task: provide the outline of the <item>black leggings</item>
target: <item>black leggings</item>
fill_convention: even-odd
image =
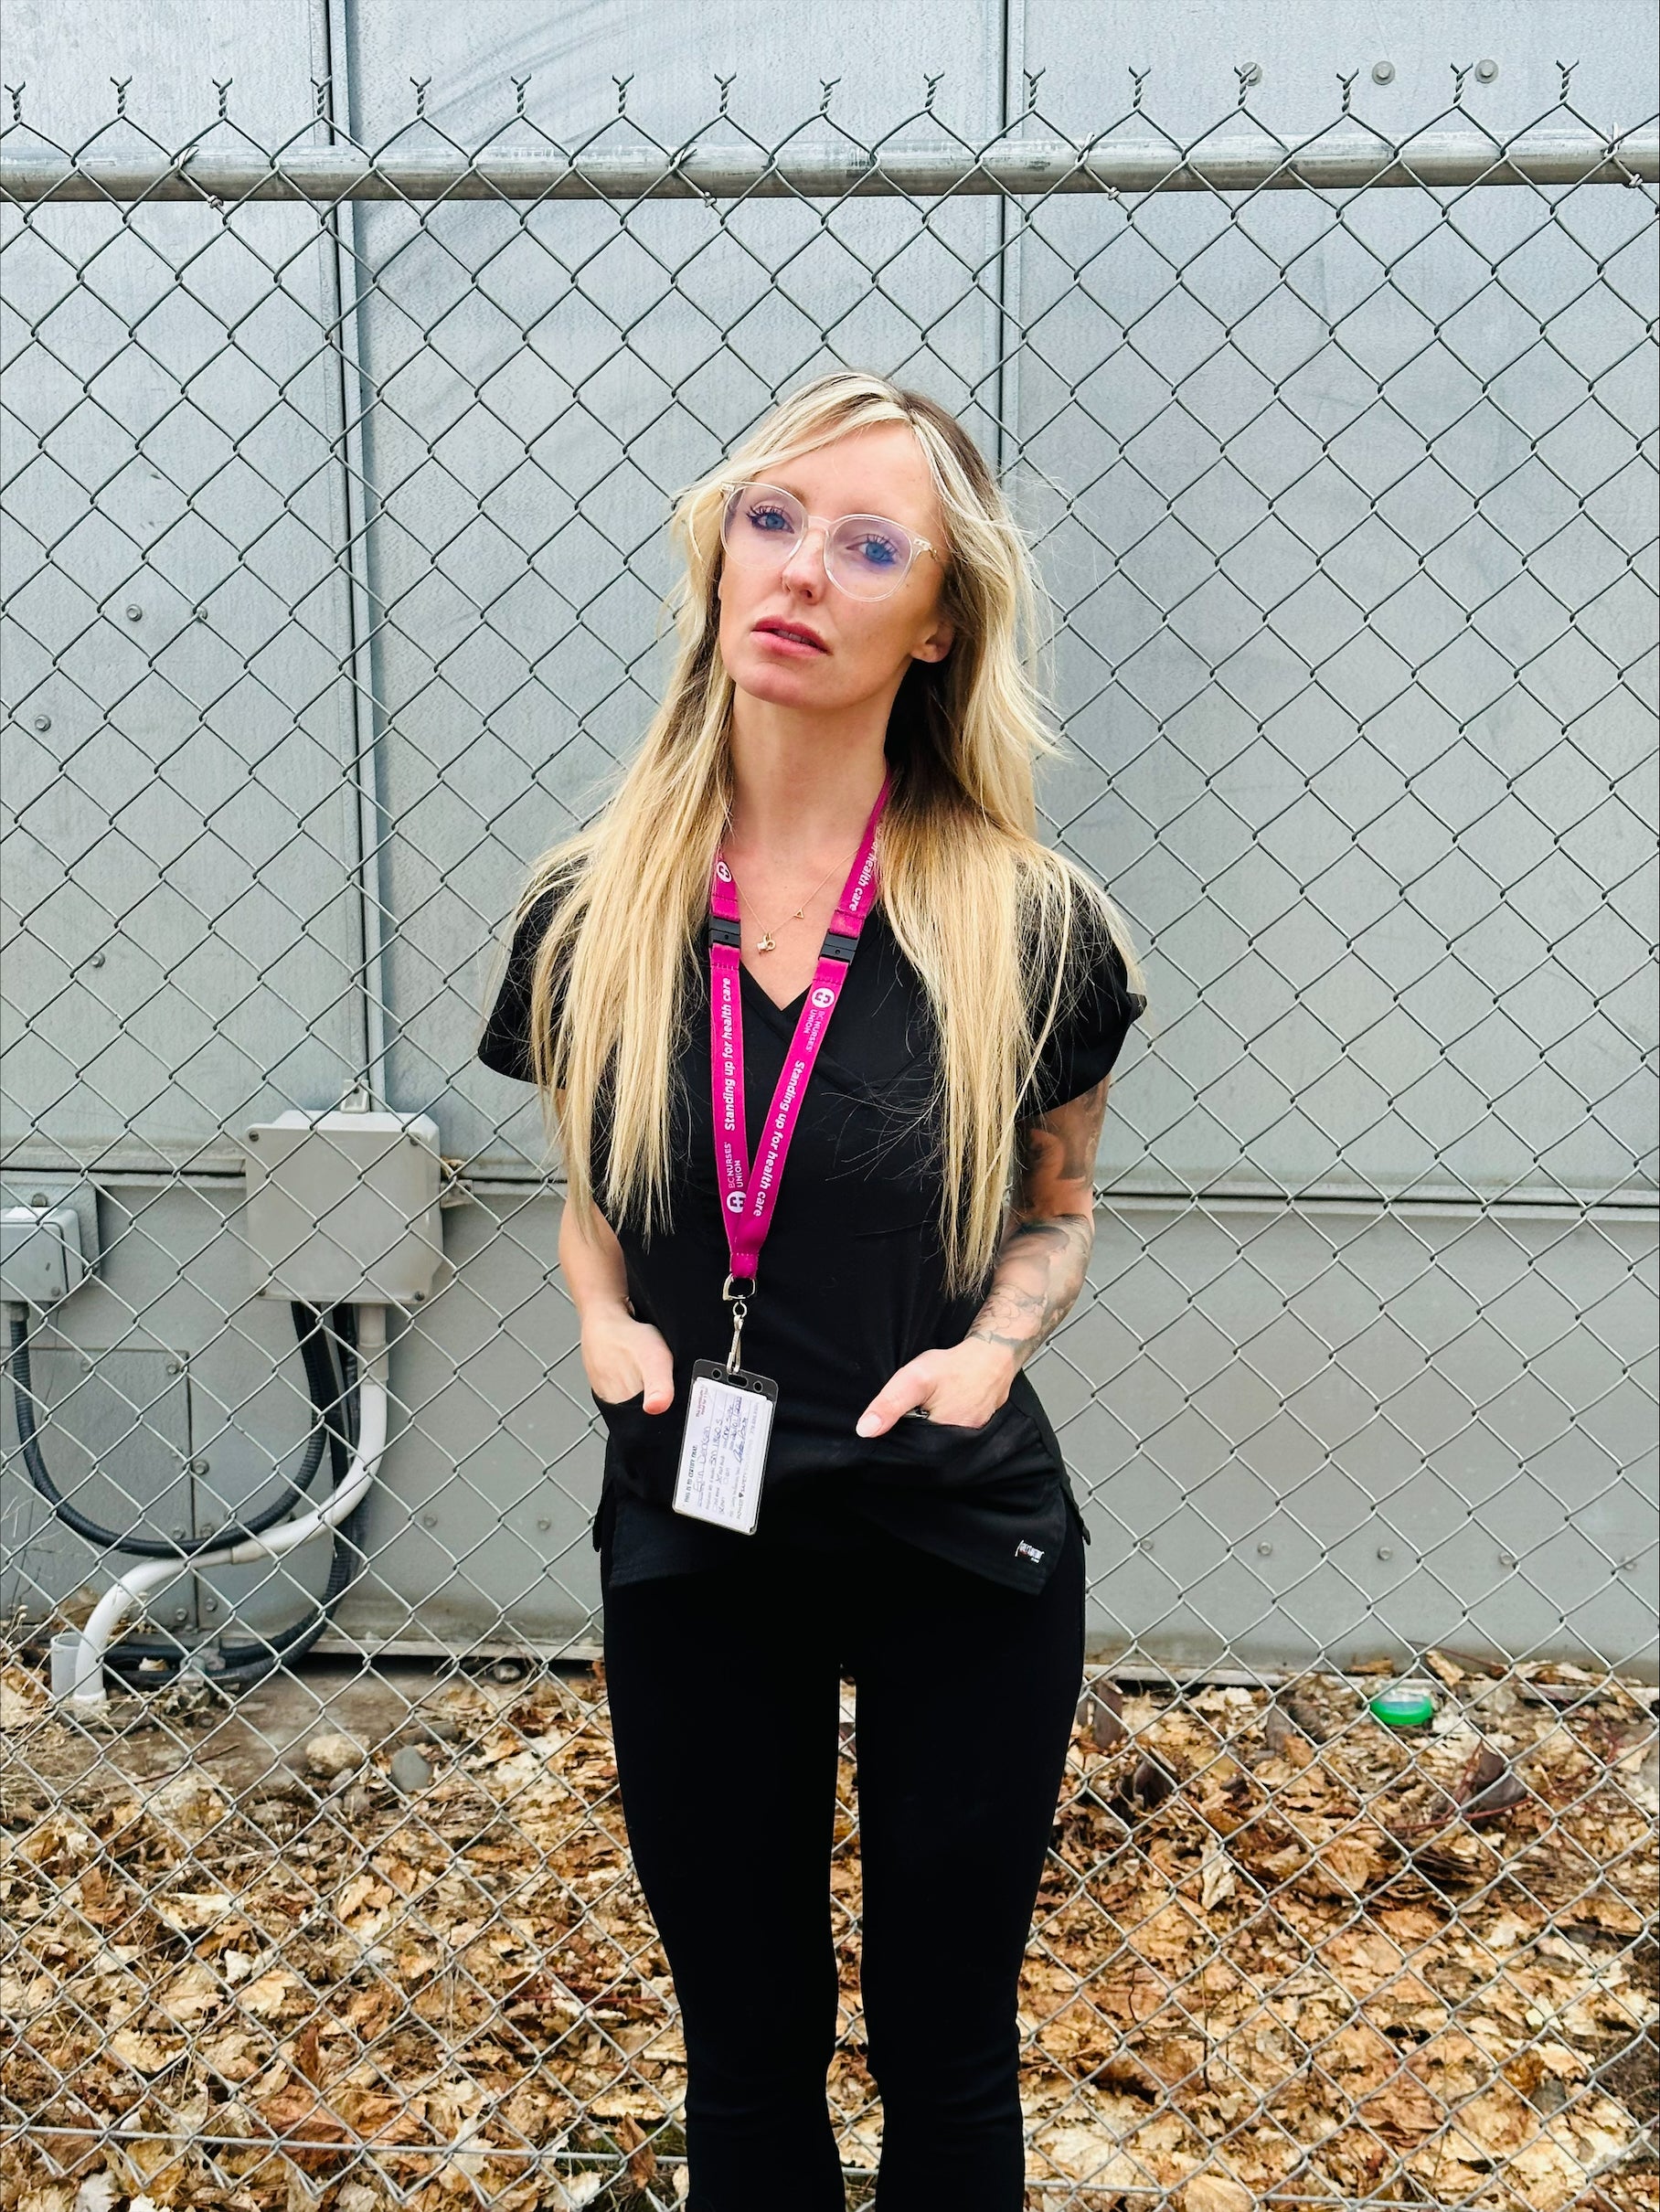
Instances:
[[[828,1888],[842,1675],[857,1684],[856,1750],[863,1888],[862,1992],[869,2064],[884,2104],[878,2212],[1019,2212],[1024,2190],[1023,2125],[1017,2082],[1016,1988],[1082,1677],[1084,1571],[1081,1538],[1071,1518],[1066,1545],[1042,1593],[1010,1590],[874,1529],[857,1553],[758,1550],[731,1568],[627,1584],[606,1591],[604,1649],[621,1793],[635,1866],[673,1972],[687,2054],[688,2212],[842,2212],[846,2201],[825,2094],[838,2004]]]

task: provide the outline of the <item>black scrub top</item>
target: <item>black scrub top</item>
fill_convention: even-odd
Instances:
[[[671,1502],[693,1362],[728,1357],[732,1322],[720,1292],[729,1266],[717,1175],[710,1093],[707,931],[689,952],[686,1014],[672,1084],[670,1219],[644,1242],[631,1219],[614,1221],[635,1318],[656,1325],[673,1352],[675,1398],[664,1414],[646,1414],[643,1392],[616,1403],[593,1398],[609,1432],[595,1536],[608,1584],[717,1567],[760,1545],[855,1547],[871,1525],[1003,1585],[1036,1592],[1048,1579],[1076,1507],[1054,1430],[1025,1370],[1016,1373],[1005,1404],[980,1428],[901,1418],[880,1438],[857,1437],[857,1419],[898,1368],[925,1350],[959,1344],[984,1301],[993,1270],[971,1293],[947,1299],[937,1220],[941,1155],[924,1115],[934,1072],[933,1020],[920,980],[898,946],[878,896],[867,918],[801,1109],[743,1330],[742,1365],[776,1381],[778,1393],[757,1531],[748,1536],[674,1513]],[[1091,917],[1076,954],[1077,1003],[1051,1037],[1018,1111],[1026,1121],[1092,1088],[1112,1069],[1130,1025],[1145,1008],[1104,928]],[[488,1068],[529,1081],[528,987],[533,957],[562,891],[557,882],[527,909],[477,1051]],[[752,1159],[805,994],[779,1007],[747,968],[740,968],[746,1114]],[[591,1164],[597,1194],[606,1162],[602,1090]]]

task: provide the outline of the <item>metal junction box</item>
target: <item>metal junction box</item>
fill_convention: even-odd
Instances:
[[[338,1109],[312,1112],[295,1110],[244,1130],[248,1183],[244,1232],[255,1260],[258,1294],[322,1305],[346,1301],[405,1304],[425,1300],[443,1262],[440,1193],[442,1169],[438,1126],[428,1114]]]
[[[71,1205],[7,1206],[0,1216],[0,1293],[6,1301],[31,1304],[43,1311],[59,1304],[87,1278],[88,1263],[82,1248],[80,1216]]]

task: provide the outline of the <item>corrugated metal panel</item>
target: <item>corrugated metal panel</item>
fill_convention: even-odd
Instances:
[[[372,938],[384,926],[390,1099],[435,1110],[479,1202],[445,1212],[462,1277],[399,1350],[414,1382],[375,1515],[376,1574],[348,1616],[371,1635],[578,1634],[597,1599],[585,1525],[600,1473],[532,1104],[470,1059],[493,938],[533,855],[592,806],[648,716],[664,672],[665,506],[790,384],[835,358],[878,360],[952,401],[1006,472],[1063,617],[1057,693],[1074,755],[1043,787],[1052,828],[1111,885],[1151,952],[1155,1045],[1120,1073],[1101,1164],[1121,1205],[1101,1228],[1096,1292],[1037,1374],[1095,1505],[1096,1634],[1262,1658],[1325,1636],[1430,1632],[1442,1552],[1472,1622],[1576,1648],[1589,1630],[1568,1549],[1588,1531],[1616,1585],[1641,1542],[1641,1438],[1602,1396],[1603,1261],[1626,1271],[1654,1193],[1641,600],[1624,564],[1650,525],[1634,441],[1645,194],[1583,189],[1558,207],[1532,190],[1168,197],[356,206],[326,234],[308,208],[57,210],[8,252],[9,305],[37,330],[11,382],[17,425],[47,451],[14,481],[15,853],[17,1159],[235,1171],[222,1132],[287,1104],[324,1105],[380,1050]],[[1036,8],[910,19],[871,50],[753,12],[704,17],[691,58],[644,16],[530,27],[505,11],[429,21],[412,69],[407,17],[212,15],[145,93],[150,120],[208,121],[207,76],[230,80],[221,142],[276,143],[301,123],[333,51],[341,120],[407,148],[531,137],[881,134],[923,107],[923,68],[950,60],[920,134],[982,140],[1033,101],[1026,133],[1331,127],[1339,69],[1366,56],[1354,112],[1397,132],[1446,106],[1412,17],[1180,9],[1124,19]],[[232,1410],[216,1473],[239,1500],[283,1452],[281,1312],[247,1316],[234,1181],[147,1196],[88,1343],[160,1342],[191,1358],[191,1385]],[[1468,8],[1451,29],[1500,73],[1465,79],[1460,128],[1551,123],[1558,33]],[[150,59],[157,29],[113,23],[33,76],[39,126],[74,142],[111,110],[101,75]],[[1346,1614],[1340,1562],[1426,1481],[1463,1513]],[[1373,1295],[1379,1313],[1312,1366],[1258,1373],[1259,1341]],[[1523,1555],[1545,1560],[1542,1629],[1521,1568],[1491,1593],[1493,1455],[1509,1453]],[[1634,12],[1623,48],[1587,16],[1576,101],[1624,125]],[[1491,1410],[1549,1370],[1564,1430],[1516,1433]],[[1578,1317],[1559,1356],[1513,1336],[1508,1315],[1538,1299]],[[1160,1297],[1171,1260],[1229,1249],[1220,1291]],[[1385,1307],[1372,1272],[1393,1239],[1437,1288],[1421,1317],[1404,1271]],[[298,1599],[241,1572],[219,1594],[264,1622]],[[1309,1557],[1259,1618],[1252,1561]],[[1446,1323],[1478,1281],[1481,1357]],[[1131,1536],[1187,1596],[1162,1610]],[[1231,123],[1233,52],[1263,72]],[[1128,1350],[1095,1345],[1108,1309],[1133,1319]],[[1421,1430],[1418,1400],[1439,1390],[1463,1413]],[[1230,1356],[1190,1368],[1187,1345],[1216,1332]],[[1399,1377],[1367,1364],[1383,1338],[1401,1341]],[[1270,1251],[1274,1314],[1250,1311]],[[26,8],[13,52],[46,35]]]

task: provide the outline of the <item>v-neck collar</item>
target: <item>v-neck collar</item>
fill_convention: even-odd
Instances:
[[[741,983],[750,985],[751,995],[759,999],[766,1011],[775,1016],[782,1021],[793,1023],[798,1016],[810,985],[804,987],[793,1000],[782,1005],[774,1001],[750,970],[740,962]]]
[[[807,984],[793,999],[782,1005],[773,1001],[755,974],[740,960],[740,990],[747,984],[751,997],[758,1001],[762,1010],[792,1029],[800,1014],[812,984]],[[860,940],[876,923],[881,909],[879,899],[873,903],[866,919]]]

